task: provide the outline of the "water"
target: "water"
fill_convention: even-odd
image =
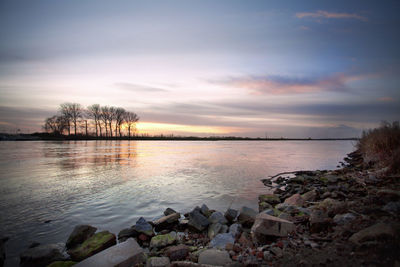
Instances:
[[[278,172],[298,170],[334,169],[347,153],[353,151],[353,142],[349,141],[209,141],[70,141],[66,142],[0,142],[0,234],[11,237],[6,244],[7,266],[18,265],[18,255],[33,241],[44,243],[64,242],[76,224],[89,224],[115,233],[134,224],[141,215],[149,220],[160,216],[165,208],[170,207],[181,212],[189,211],[194,207],[203,203],[214,209],[225,211],[230,205],[235,208],[246,205],[257,209],[257,198],[260,193],[267,192],[268,188],[264,187],[260,180]]]

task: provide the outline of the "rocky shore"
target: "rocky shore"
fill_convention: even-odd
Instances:
[[[351,266],[400,266],[399,220],[400,204],[400,189],[399,176],[386,174],[388,170],[365,167],[361,157],[356,151],[348,155],[341,169],[330,171],[301,171],[279,175],[262,181],[271,193],[259,195],[259,211],[244,206],[239,210],[229,209],[223,212],[211,210],[205,205],[195,207],[190,213],[182,214],[170,208],[166,209],[162,217],[155,221],[147,221],[142,217],[131,227],[122,230],[116,235],[107,231],[97,232],[96,228],[89,225],[80,225],[75,227],[65,244],[34,244],[20,255],[20,266],[147,266],[151,267],[166,266]],[[7,239],[1,239],[1,264],[4,259],[4,245]]]

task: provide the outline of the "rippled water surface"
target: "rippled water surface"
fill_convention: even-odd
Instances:
[[[353,150],[353,142],[347,141],[184,141],[71,141],[67,142],[0,142],[0,234],[9,236],[10,240],[6,244],[7,266],[18,264],[18,254],[34,240],[41,243],[64,242],[75,225],[85,223],[116,233],[123,228],[130,227],[141,216],[150,219],[160,216],[165,208],[170,207],[181,212],[188,211],[197,205],[205,203],[211,208],[223,211],[230,205],[235,208],[246,205],[257,209],[257,195],[268,190],[259,180],[279,172],[297,170],[333,169],[344,156]]]

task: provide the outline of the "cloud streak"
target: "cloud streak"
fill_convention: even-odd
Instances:
[[[344,13],[332,12],[321,10],[319,10],[315,12],[300,12],[296,13],[296,17],[301,19],[305,18],[324,19],[354,19],[366,22],[368,19],[365,17],[355,13]]]
[[[160,93],[161,92],[168,92],[168,90],[162,88],[147,86],[129,83],[115,83],[114,86],[123,90],[134,92],[138,92],[142,93],[147,92],[149,93],[154,92]]]

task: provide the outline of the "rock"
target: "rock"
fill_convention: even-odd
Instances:
[[[333,221],[335,224],[339,225],[343,225],[351,222],[355,220],[356,218],[356,216],[354,214],[350,213],[346,213],[344,214],[338,214],[334,216]]]
[[[68,254],[70,255],[72,260],[77,261],[81,261],[91,256],[112,246],[116,244],[116,236],[108,231],[104,231],[97,233],[86,240],[78,246],[72,249],[68,250]]]
[[[137,232],[142,233],[148,236],[153,236],[154,234],[152,226],[142,217],[140,217],[138,221],[136,223],[134,227],[134,228]]]
[[[261,212],[272,216],[276,215],[275,214],[274,209],[268,209]]]
[[[69,267],[77,264],[77,262],[71,261],[54,261],[56,262],[52,262],[49,266],[48,264],[47,267]]]
[[[273,253],[271,254],[273,254],[277,257],[279,258],[283,256],[283,252],[281,248],[277,247],[274,247],[269,250]]]
[[[178,223],[181,216],[180,213],[172,213],[172,214],[165,216],[155,221],[154,224],[155,229],[157,232],[161,231],[165,229],[169,229],[173,226]]]
[[[227,220],[231,223],[236,219],[238,212],[237,210],[229,208],[225,213],[224,215]]]
[[[79,225],[74,228],[74,229],[70,235],[66,243],[66,248],[69,249],[81,244],[86,240],[89,238],[94,235],[94,234],[97,230],[98,229],[89,225]]]
[[[228,222],[227,220],[221,212],[215,211],[217,212],[213,212],[208,219],[209,219],[210,223],[214,223],[227,224]]]
[[[189,247],[188,247],[184,245],[180,245],[171,247],[167,250],[167,254],[170,260],[173,261],[185,260],[189,253]]]
[[[371,241],[381,239],[394,239],[396,236],[396,231],[395,227],[389,224],[381,223],[377,223],[354,234],[349,238],[349,242],[350,241],[357,244],[360,243],[367,241]]]
[[[209,249],[200,253],[198,261],[198,263],[203,264],[205,264],[217,266],[224,266],[233,262],[231,260],[228,252],[224,250],[224,251],[213,249]]]
[[[254,225],[251,229],[251,233],[253,237],[253,239],[259,242],[265,239],[266,236],[273,236],[282,237],[286,236],[291,232],[295,230],[295,226],[292,222],[262,213],[257,215]]]
[[[200,232],[207,228],[208,225],[210,224],[208,219],[202,214],[197,210],[196,209],[189,213],[189,219],[188,226],[189,226],[193,229]]]
[[[251,247],[253,246],[253,242],[252,242],[250,237],[248,233],[244,232],[240,235],[239,241],[238,239],[238,243],[242,245],[242,246],[246,248],[247,247]]]
[[[312,202],[316,200],[318,195],[317,191],[315,189],[310,191],[309,191],[305,193],[302,195],[301,195],[303,200],[306,202],[308,201]]]
[[[5,248],[5,244],[8,240],[10,238],[6,237],[0,237],[0,267],[2,267],[4,264],[5,258],[6,260]]]
[[[168,257],[152,257],[147,260],[147,262],[146,267],[163,267],[168,266],[170,265],[170,261]]]
[[[34,241],[27,247],[29,248],[33,248],[38,246],[42,244],[41,243]]]
[[[229,232],[234,238],[239,237],[242,231],[242,228],[240,224],[236,223],[234,224],[232,224],[229,228]]]
[[[144,254],[142,248],[138,244],[133,238],[130,238],[124,242],[117,244],[119,245],[112,246],[80,262],[73,266],[78,267],[109,267],[136,266],[136,264],[142,263],[144,259]]]
[[[64,244],[53,244],[41,245],[33,248],[29,248],[20,255],[20,267],[42,267],[46,266],[55,261],[62,261],[67,259],[63,253],[64,249]]]
[[[259,205],[259,212],[261,212],[267,209],[273,209],[273,206],[270,204],[266,202],[260,202]]]
[[[157,235],[153,237],[152,238],[150,242],[150,247],[153,248],[159,248],[174,244],[177,240],[177,236],[176,232],[170,232],[170,233],[162,235]]]
[[[339,177],[335,175],[329,174],[327,174],[323,176],[322,179],[328,183],[333,184],[338,182]]]
[[[292,206],[302,206],[304,203],[304,201],[300,194],[295,194],[290,197],[286,199],[285,199],[284,203]]]
[[[171,208],[168,208],[163,212],[165,216],[172,215],[170,214],[177,213],[176,211]]]
[[[220,234],[216,235],[212,240],[211,239],[210,246],[214,248],[225,249],[227,243],[232,243],[232,244],[236,241],[230,233],[222,233],[224,234]]]
[[[341,214],[346,212],[347,210],[347,204],[344,202],[336,200],[329,198],[327,198],[313,207],[316,209],[319,209],[325,211],[328,215],[328,216],[332,217],[337,214]]]
[[[398,202],[390,202],[385,205],[382,209],[382,210],[387,212],[389,213],[393,213],[391,214],[396,215],[400,213],[400,201],[396,201]]]
[[[310,232],[313,233],[317,233],[328,230],[330,228],[332,221],[328,216],[327,213],[321,210],[313,210],[310,217]]]
[[[400,192],[397,190],[386,189],[382,189],[378,191],[377,194],[378,197],[383,198],[387,200],[395,201],[400,199]]]
[[[219,223],[215,223],[211,224],[208,228],[208,237],[211,239],[213,239],[220,231],[222,227],[223,226]]]
[[[125,229],[124,229],[119,232],[118,235],[118,240],[119,242],[123,242],[127,240],[128,238],[133,237],[133,238],[138,236],[138,233],[134,227],[129,228]]]
[[[275,205],[281,203],[279,196],[272,194],[262,194],[264,195],[259,195],[259,202],[264,202],[268,203],[272,205]]]
[[[219,233],[227,233],[229,229],[230,228],[226,225],[222,225],[221,229],[220,229]]]
[[[288,183],[300,184],[304,184],[305,180],[306,179],[302,176],[297,176],[288,180]]]
[[[238,222],[241,224],[245,227],[250,227],[253,225],[255,218],[257,214],[253,209],[243,206],[240,211],[240,213],[238,217]]]
[[[204,216],[208,217],[212,214],[211,213],[208,207],[206,206],[208,205],[203,204],[200,209],[200,211]]]

